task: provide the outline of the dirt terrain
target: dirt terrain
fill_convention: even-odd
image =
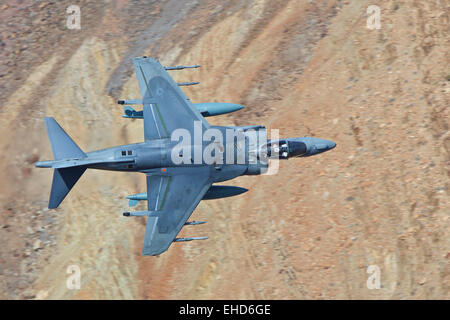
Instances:
[[[0,5],[0,242],[0,299],[450,299],[450,203],[449,198],[450,154],[449,118],[450,86],[449,2],[444,0],[324,1],[293,0],[289,1],[248,0],[76,1],[81,9],[81,31],[66,28],[67,10],[72,1],[4,0]],[[337,141],[337,148],[319,156],[279,162],[279,172],[272,176],[242,177],[224,184],[246,187],[250,191],[234,198],[201,202],[192,217],[209,223],[182,229],[181,236],[210,236],[207,241],[176,243],[165,254],[155,257],[141,257],[145,218],[124,218],[121,213],[127,208],[126,195],[145,191],[145,180],[142,174],[87,171],[57,210],[46,210],[52,178],[51,170],[33,168],[34,161],[53,159],[42,117],[53,116],[84,151],[143,141],[142,121],[121,118],[122,108],[115,103],[118,98],[140,98],[131,58],[143,55],[159,58],[164,65],[201,64],[201,69],[171,73],[177,81],[200,81],[201,85],[183,89],[193,102],[232,102],[246,105],[244,110],[207,120],[216,125],[266,125],[268,129],[279,129],[281,137],[314,136]],[[381,9],[381,29],[369,30],[366,26],[367,6],[378,5]],[[69,290],[66,286],[69,265],[81,267],[81,289]],[[379,266],[381,289],[368,289],[368,266]]]

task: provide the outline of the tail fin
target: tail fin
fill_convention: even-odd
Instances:
[[[52,186],[48,208],[51,209],[57,208],[75,184],[79,179],[86,169],[86,166],[79,166],[75,167],[58,169],[55,169],[54,172]]]
[[[45,118],[46,127],[52,150],[55,160],[79,158],[85,158],[86,155],[60,126],[54,118]],[[59,169],[55,169],[53,179],[49,203],[49,208],[52,209],[57,208],[87,168],[84,166],[74,166],[76,167],[71,167]]]
[[[45,120],[48,136],[50,141],[53,154],[55,160],[59,160],[69,158],[83,158],[87,156],[76,144],[70,137],[61,127],[54,118],[46,117]]]

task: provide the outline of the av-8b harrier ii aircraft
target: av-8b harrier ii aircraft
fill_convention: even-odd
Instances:
[[[233,127],[211,126],[204,117],[240,110],[243,106],[223,103],[212,103],[194,104],[185,95],[179,86],[197,83],[176,83],[165,70],[176,70],[199,67],[191,66],[163,67],[157,60],[146,57],[133,58],[135,69],[142,97],[140,100],[119,100],[119,104],[125,105],[125,118],[143,118],[145,142],[125,145],[86,153],[82,151],[53,118],[44,118],[54,158],[52,161],[40,161],[35,163],[36,167],[53,168],[54,172],[48,208],[57,208],[87,168],[106,170],[145,173],[147,182],[147,192],[128,196],[130,207],[142,200],[147,200],[147,211],[124,212],[123,216],[148,216],[142,255],[158,255],[166,251],[173,242],[177,242],[206,239],[206,237],[176,238],[183,226],[205,223],[200,221],[187,221],[202,199],[214,199],[238,195],[248,190],[239,187],[214,185],[214,183],[233,179],[242,175],[255,175],[267,172],[269,158],[284,159],[311,156],[334,148],[336,144],[332,141],[308,137],[273,140],[267,140],[265,126]],[[137,111],[129,105],[142,105],[144,109]]]

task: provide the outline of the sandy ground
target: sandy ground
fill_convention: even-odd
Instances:
[[[450,299],[449,182],[450,152],[449,119],[450,80],[449,59],[449,7],[447,1],[381,1],[381,30],[369,30],[366,26],[368,1],[270,1],[264,0],[242,1],[81,1],[81,31],[65,28],[69,1],[11,1],[0,4],[0,224],[0,299],[429,299]],[[279,172],[273,176],[241,177],[225,184],[250,188],[249,192],[231,199],[202,202],[193,214],[195,220],[205,220],[209,223],[182,229],[181,235],[209,235],[209,241],[174,244],[163,256],[141,257],[145,220],[123,218],[120,213],[127,208],[126,195],[146,190],[144,175],[93,171],[86,172],[57,211],[46,209],[52,176],[49,170],[33,168],[33,162],[52,158],[42,117],[53,116],[85,151],[142,141],[143,129],[140,120],[121,119],[122,108],[115,104],[116,99],[140,97],[130,58],[142,55],[157,57],[164,64],[202,64],[202,68],[173,74],[178,81],[200,81],[201,85],[184,89],[193,102],[232,102],[246,105],[244,110],[207,120],[216,125],[265,125],[270,129],[280,129],[280,136],[317,136],[338,142],[334,150],[316,157],[279,162]],[[81,290],[67,290],[68,266],[77,265],[81,271]],[[367,287],[369,265],[380,268],[381,287],[373,290]]]

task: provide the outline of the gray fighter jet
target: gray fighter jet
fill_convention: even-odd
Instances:
[[[274,140],[267,140],[265,126],[231,127],[211,126],[202,115],[213,115],[225,113],[241,109],[241,105],[221,104],[203,104],[198,107],[187,98],[179,86],[195,83],[176,84],[166,70],[179,70],[196,66],[163,67],[157,60],[146,57],[137,57],[133,61],[142,97],[138,100],[119,100],[119,104],[129,105],[141,104],[144,109],[127,114],[135,118],[143,118],[144,134],[145,141],[86,153],[82,151],[53,118],[45,118],[46,127],[55,160],[35,162],[36,167],[54,169],[53,179],[48,208],[57,208],[87,168],[106,170],[145,173],[147,182],[147,192],[128,196],[131,207],[143,200],[147,201],[147,211],[124,212],[123,216],[147,216],[147,222],[143,250],[143,255],[158,255],[166,251],[173,242],[177,242],[206,239],[205,237],[176,238],[183,226],[205,223],[201,221],[187,221],[196,207],[202,199],[214,199],[238,195],[248,190],[242,188],[229,186],[213,185],[213,183],[229,180],[242,175],[257,175],[267,172],[269,159],[283,159],[315,155],[334,148],[336,144],[332,141],[309,137]]]

